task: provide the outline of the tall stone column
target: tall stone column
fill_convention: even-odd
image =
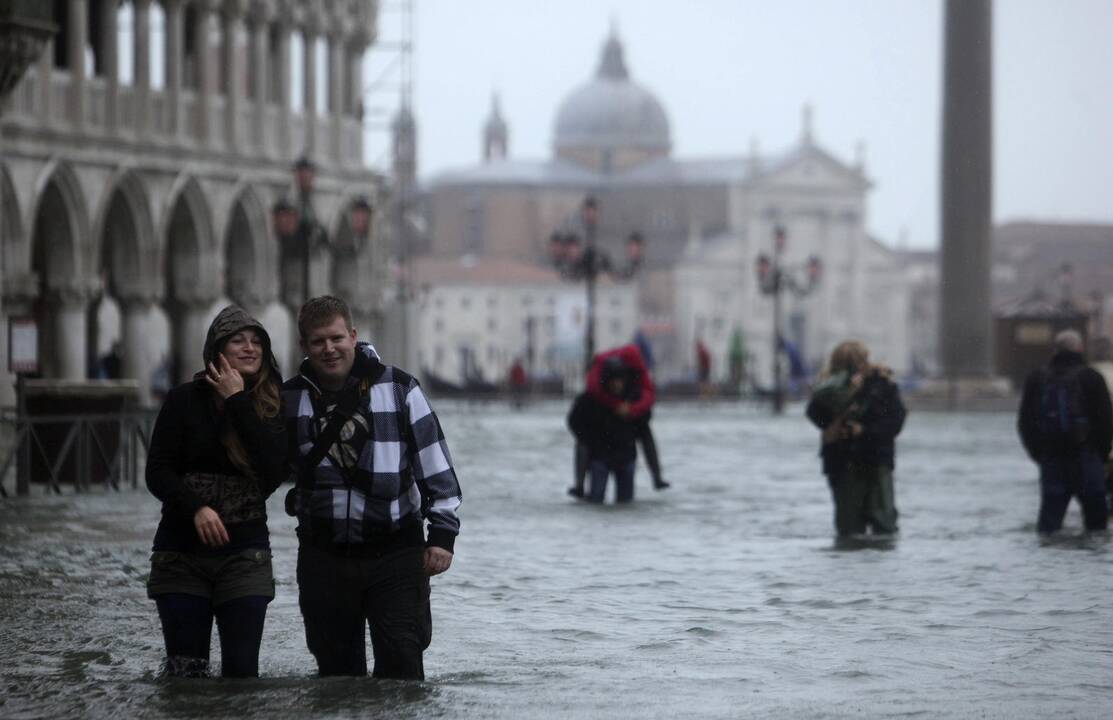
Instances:
[[[87,43],[87,24],[88,13],[87,0],[70,0],[67,17],[67,55],[69,63],[70,81],[70,119],[73,126],[79,130],[84,127],[86,86],[86,65],[85,50]]]
[[[241,99],[243,95],[243,66],[241,53],[237,52],[236,41],[242,20],[243,8],[242,3],[237,0],[232,2],[225,2],[222,7],[222,40],[221,49],[225,97],[224,116],[224,136],[226,149],[230,152],[237,152],[239,144],[239,119]]]
[[[36,69],[39,95],[38,114],[38,121],[42,128],[52,127],[55,114],[52,111],[52,91],[54,68],[54,44],[55,40],[51,39],[45,45],[43,51],[38,60],[38,65]]]
[[[194,371],[202,369],[202,353],[204,341],[210,321],[209,310],[213,303],[211,299],[194,298],[187,301],[180,301],[176,303],[174,331],[177,355],[175,359],[179,377],[172,379],[177,383],[187,381]]]
[[[109,135],[117,135],[119,128],[119,102],[118,3],[114,2],[101,3],[101,24],[100,31],[106,92],[105,101],[105,120],[106,130]]]
[[[941,294],[940,360],[946,378],[953,384],[962,379],[987,379],[991,374],[992,339],[990,254],[991,248],[992,155],[992,69],[991,0],[947,0],[945,8],[945,40],[941,195],[942,201]]]
[[[330,154],[336,164],[340,165],[343,158],[341,141],[343,130],[343,120],[346,101],[346,94],[345,79],[350,66],[346,63],[345,40],[341,28],[333,28],[328,40],[329,56],[329,71],[328,75],[330,84],[329,94],[330,134]]]
[[[183,60],[184,56],[183,31],[184,26],[182,0],[162,0],[165,14],[164,57],[166,96],[167,132],[173,139],[180,139],[183,127],[182,105]]]
[[[276,86],[278,91],[276,99],[280,109],[279,113],[277,146],[280,156],[289,158],[298,151],[292,150],[291,125],[292,105],[291,101],[290,44],[291,27],[285,23],[283,18],[279,17],[276,52],[277,58],[277,67],[273,69],[276,74]]]
[[[265,4],[256,4],[249,15],[247,24],[251,62],[250,76],[253,93],[253,108],[255,149],[259,155],[266,155],[268,142],[267,108],[270,90],[270,75],[268,45],[269,6]]]
[[[53,316],[52,326],[55,373],[58,378],[73,380],[81,380],[87,378],[87,314],[89,295],[84,289],[75,287],[62,287],[49,290],[49,301]]]
[[[201,144],[207,144],[211,139],[210,119],[211,95],[213,89],[211,47],[209,41],[209,24],[211,16],[211,8],[208,0],[203,0],[195,4],[196,18],[193,44],[196,52],[197,76],[196,104],[198,136]]]
[[[304,151],[306,155],[312,156],[314,152],[316,143],[317,99],[317,55],[316,51],[318,32],[315,24],[311,23],[303,30],[303,43],[304,47],[303,60],[303,71],[304,105],[303,111],[305,134]]]
[[[150,49],[150,0],[134,0],[133,5],[134,35],[134,81],[135,127],[137,137],[146,138],[150,133],[151,80],[150,69],[151,64]]]
[[[149,405],[151,401],[151,393],[150,384],[152,367],[149,361],[146,345],[149,339],[148,325],[150,313],[155,301],[154,296],[144,293],[135,293],[119,298],[122,314],[121,322],[122,372],[123,377],[137,380],[139,385],[139,402],[143,405]]]

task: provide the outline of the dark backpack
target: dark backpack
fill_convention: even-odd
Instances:
[[[1056,454],[1070,453],[1081,447],[1088,440],[1090,423],[1084,405],[1084,396],[1080,380],[1080,372],[1082,368],[1073,368],[1065,371],[1047,371],[1044,377],[1040,400],[1038,429],[1045,448],[1050,452]]]

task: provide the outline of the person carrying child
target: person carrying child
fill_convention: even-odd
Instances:
[[[867,347],[858,341],[845,341],[832,351],[823,380],[814,389],[806,410],[807,417],[821,430],[821,456],[835,506],[835,527],[840,536],[863,534],[868,529],[875,534],[893,534],[898,530],[893,484],[893,471],[895,463],[895,439],[902,428],[906,413],[890,369],[871,364]]]

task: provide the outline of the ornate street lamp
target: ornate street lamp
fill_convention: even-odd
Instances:
[[[0,103],[4,100],[19,82],[27,68],[39,57],[47,41],[58,30],[52,21],[53,4],[42,0],[0,0]]]
[[[644,251],[644,240],[638,232],[631,233],[626,243],[626,264],[621,267],[617,266],[608,253],[596,247],[596,235],[599,213],[599,207],[596,198],[588,195],[580,208],[586,243],[575,233],[554,233],[549,239],[549,252],[551,261],[565,279],[573,281],[586,281],[585,370],[590,367],[595,347],[595,299],[597,278],[604,273],[616,279],[625,280],[632,278],[640,268]]]
[[[811,255],[803,265],[790,266],[783,263],[782,258],[787,241],[786,231],[778,225],[774,230],[774,252],[772,257],[763,253],[758,256],[755,267],[759,288],[763,295],[773,296],[773,330],[772,334],[773,350],[773,409],[775,414],[783,414],[784,404],[783,363],[784,341],[781,333],[782,313],[781,292],[788,291],[799,297],[807,296],[819,286],[823,270],[821,258]]]
[[[326,230],[317,220],[312,203],[316,172],[314,164],[303,155],[293,166],[294,181],[298,192],[297,206],[284,198],[279,200],[272,209],[273,225],[283,247],[283,256],[288,258],[300,253],[302,274],[301,285],[301,303],[310,298],[310,281],[312,254],[319,247],[328,241]],[[283,293],[288,302],[296,303],[288,286]]]

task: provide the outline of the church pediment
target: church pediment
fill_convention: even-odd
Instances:
[[[814,146],[806,146],[798,149],[760,173],[756,180],[757,184],[764,186],[840,190],[862,190],[869,187],[869,182],[860,172]]]

